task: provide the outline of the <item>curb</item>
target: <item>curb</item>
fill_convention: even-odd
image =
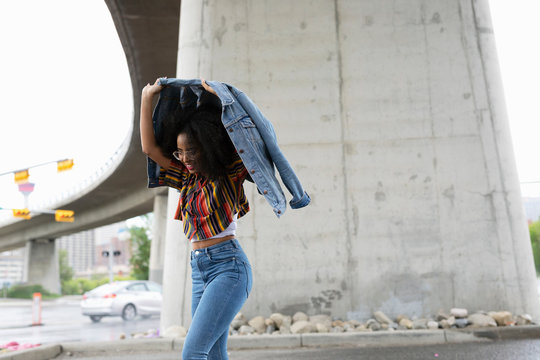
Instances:
[[[523,326],[492,328],[478,328],[431,330],[407,330],[368,332],[334,333],[318,333],[283,335],[257,335],[235,336],[229,338],[228,346],[231,350],[316,347],[349,346],[365,347],[372,346],[391,346],[428,345],[449,343],[488,342],[506,340],[540,339],[540,324]],[[63,353],[68,353],[82,355],[100,355],[105,357],[130,353],[161,352],[181,351],[184,342],[184,338],[152,338],[150,339],[132,339],[96,342],[79,342],[47,345],[0,355],[0,360],[40,360],[51,359]]]
[[[5,355],[0,355],[0,359],[5,360],[39,360],[52,359],[61,354],[62,352],[62,346],[58,344],[51,345],[43,345],[38,347],[6,353]]]
[[[534,339],[540,339],[540,325],[527,325],[525,326],[506,327],[488,328],[466,329],[453,330],[465,333],[470,333],[477,337],[481,338],[485,338],[491,340],[511,340]]]

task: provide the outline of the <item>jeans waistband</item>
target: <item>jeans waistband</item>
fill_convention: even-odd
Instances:
[[[210,254],[222,251],[229,249],[239,249],[241,248],[239,243],[237,239],[231,239],[205,248],[194,250],[191,251],[191,259],[201,254]]]

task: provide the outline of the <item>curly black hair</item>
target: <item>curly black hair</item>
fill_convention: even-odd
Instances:
[[[190,109],[182,109],[180,104],[177,109],[166,118],[163,124],[162,136],[157,141],[161,148],[165,156],[172,159],[172,153],[177,150],[177,138],[180,133],[184,133],[187,137],[200,152],[199,163],[199,168],[202,174],[212,180],[218,180],[226,176],[228,168],[234,160],[236,152],[235,148],[221,121],[221,108],[209,105],[205,105]]]

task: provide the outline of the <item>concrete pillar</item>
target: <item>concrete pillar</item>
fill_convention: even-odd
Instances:
[[[465,307],[471,311],[505,309],[540,319],[532,255],[524,219],[499,75],[487,0],[401,0],[388,2],[348,0],[322,1],[255,0],[219,1],[182,0],[177,77],[218,80],[231,83],[249,95],[273,123],[282,149],[313,199],[311,206],[300,210],[289,210],[279,221],[253,186],[246,185],[253,211],[239,221],[238,237],[250,257],[254,271],[254,289],[243,311],[247,316],[266,315],[276,311],[291,314],[299,310],[365,320],[379,309],[390,315],[429,316],[444,308]],[[178,271],[184,271],[184,258],[176,258]]]
[[[164,253],[165,249],[165,241],[167,218],[167,195],[159,194],[154,199],[153,219],[152,230],[152,237],[149,267],[149,280],[162,284],[163,282]]]
[[[55,239],[38,239],[28,241],[26,248],[26,257],[25,264],[27,269],[25,273],[27,277],[26,282],[30,284],[38,284],[44,286],[42,287],[52,293],[61,294],[61,289],[58,256]]]
[[[178,191],[170,188],[168,197],[167,218],[165,242],[165,251],[163,277],[163,300],[160,324],[161,334],[170,326],[175,325],[189,326],[191,319],[191,274],[189,261],[190,257],[191,245],[184,235],[181,222],[173,219],[179,197]]]

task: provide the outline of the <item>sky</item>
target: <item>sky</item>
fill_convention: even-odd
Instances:
[[[106,163],[131,131],[133,111],[131,86],[125,56],[109,13],[104,1],[90,0],[23,0],[0,2],[0,75],[3,85],[0,90],[0,173],[28,167],[33,165],[65,158],[75,158],[74,170],[57,174],[55,164],[30,169],[30,181],[36,184],[34,192],[30,196],[30,206],[42,208],[68,189],[77,187]],[[534,184],[521,184],[523,196],[540,197],[540,169],[538,165],[540,120],[538,102],[540,79],[540,48],[538,42],[540,31],[536,17],[540,12],[540,0],[491,0],[490,4],[505,94],[519,177],[521,182],[539,181]],[[24,199],[13,182],[13,175],[0,176],[0,208],[21,208],[24,204]],[[0,211],[0,223],[11,216],[7,211]]]
[[[34,191],[30,196],[30,207],[42,208],[67,189],[76,188],[103,167],[125,139],[131,130],[133,116],[132,91],[125,56],[111,18],[104,1],[92,1],[54,0],[48,1],[0,1],[0,75],[3,85],[0,89],[0,173],[23,168],[42,163],[72,157],[75,164],[72,170],[61,173],[56,173],[56,164],[30,169],[30,181],[36,184]],[[13,179],[13,175],[0,176],[0,208],[23,207],[24,199]],[[3,217],[10,216],[8,211],[0,211],[0,222]]]

